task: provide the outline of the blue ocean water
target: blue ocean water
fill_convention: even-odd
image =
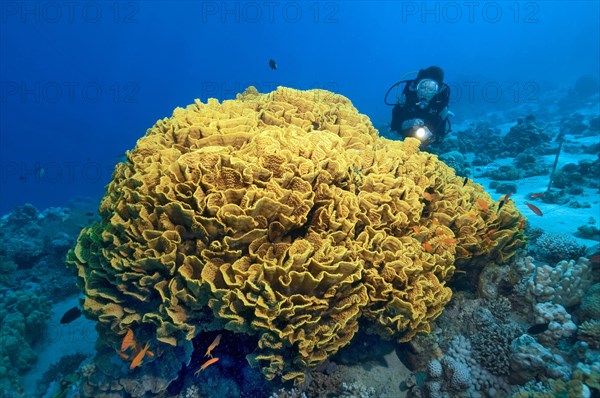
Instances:
[[[144,2],[84,2],[71,5],[44,1],[16,2],[7,1],[2,4],[1,43],[1,134],[0,156],[2,160],[0,214],[28,201],[41,208],[63,205],[75,195],[100,196],[111,175],[114,164],[157,119],[170,116],[172,108],[212,97],[226,100],[252,84],[265,93],[280,85],[304,89],[323,88],[345,95],[378,126],[390,121],[391,109],[381,102],[386,90],[404,74],[431,65],[441,65],[454,89],[451,108],[458,114],[454,121],[503,106],[537,101],[544,92],[572,83],[583,74],[598,75],[598,5],[597,1],[483,2],[366,2],[356,1],[326,2],[215,2],[206,1]],[[277,71],[267,67],[270,58],[277,60]]]
[[[156,370],[158,360],[129,373],[128,366],[142,351],[141,343],[123,363],[115,354],[94,346],[98,335],[95,322],[79,315],[81,291],[64,262],[67,251],[73,247],[81,230],[99,220],[97,210],[116,166],[158,120],[170,117],[174,109],[200,101],[233,99],[251,85],[264,94],[282,86],[305,90],[319,88],[346,96],[385,138],[402,139],[390,129],[392,107],[383,103],[387,89],[399,80],[414,78],[419,70],[434,65],[443,68],[450,93],[453,129],[442,146],[430,149],[468,181],[483,185],[495,201],[511,200],[528,220],[525,234],[530,246],[509,263],[488,265],[482,276],[452,280],[453,299],[433,329],[431,340],[416,339],[409,348],[361,332],[344,352],[316,370],[303,386],[269,384],[245,359],[256,343],[254,337],[223,330],[205,331],[166,364],[189,362],[173,374],[161,391],[170,397],[355,397],[505,397],[523,387],[528,393],[563,392],[566,381],[575,382],[578,396],[598,396],[600,389],[599,259],[600,193],[597,181],[600,174],[600,2],[592,1],[5,1],[0,2],[0,329],[0,397],[57,397],[96,396],[85,388],[98,387],[95,370],[122,367],[123,376]],[[196,376],[192,376],[205,361],[204,352],[217,335],[222,340],[214,352],[221,358]],[[135,378],[121,378],[124,387],[114,396],[130,396]],[[534,369],[521,369],[517,357],[548,364]],[[556,160],[558,174],[547,194],[550,170]],[[409,353],[421,348],[421,362]],[[145,379],[146,397],[153,387]],[[150,348],[159,359],[158,344]],[[538,275],[549,275],[544,285]]]

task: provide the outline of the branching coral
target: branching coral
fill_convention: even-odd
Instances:
[[[126,328],[132,328],[140,340],[184,350],[200,331],[222,329],[258,336],[257,348],[247,359],[270,379],[276,377],[301,383],[306,369],[320,363],[347,344],[358,329],[361,316],[372,332],[404,342],[420,332],[429,332],[431,321],[439,315],[452,295],[446,284],[457,267],[491,259],[502,262],[512,257],[523,242],[523,219],[511,202],[499,209],[480,185],[467,184],[436,157],[418,150],[418,140],[390,141],[379,137],[367,117],[358,113],[347,98],[321,90],[301,91],[284,88],[262,95],[251,88],[234,100],[221,103],[213,99],[175,110],[172,118],[158,121],[127,155],[128,161],[118,164],[100,207],[101,221],[83,230],[76,248],[69,253],[68,261],[77,271],[85,296],[85,314],[99,322],[98,327],[104,339],[116,347]]]
[[[600,348],[600,320],[598,319],[586,321],[579,325],[578,330],[578,335],[579,339],[585,341],[593,348]]]
[[[511,342],[522,333],[522,330],[513,324],[499,324],[493,323],[481,329],[472,339],[473,355],[481,365],[494,374],[499,375],[507,375],[510,370],[509,362]]]

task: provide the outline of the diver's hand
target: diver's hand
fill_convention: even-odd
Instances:
[[[424,121],[422,119],[416,118],[412,118],[414,119],[409,119],[403,122],[402,125],[402,129],[404,130],[408,130],[412,128],[425,126],[424,125]]]

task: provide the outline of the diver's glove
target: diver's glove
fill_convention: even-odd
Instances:
[[[403,122],[402,125],[402,129],[404,130],[408,130],[413,128],[420,127],[424,126],[424,122],[422,119],[416,118],[412,118],[414,119],[409,119]]]

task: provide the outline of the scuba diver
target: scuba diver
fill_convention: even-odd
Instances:
[[[387,105],[394,106],[392,113],[391,130],[399,133],[404,137],[415,137],[421,140],[421,147],[425,148],[434,142],[441,142],[446,134],[451,130],[449,117],[454,115],[448,108],[450,93],[450,87],[443,82],[444,72],[440,67],[432,66],[425,69],[421,69],[414,80],[401,80],[390,87],[385,96],[384,100]],[[396,86],[396,103],[389,103],[387,99],[388,95]],[[398,90],[401,84],[405,84],[401,96],[398,96]]]

